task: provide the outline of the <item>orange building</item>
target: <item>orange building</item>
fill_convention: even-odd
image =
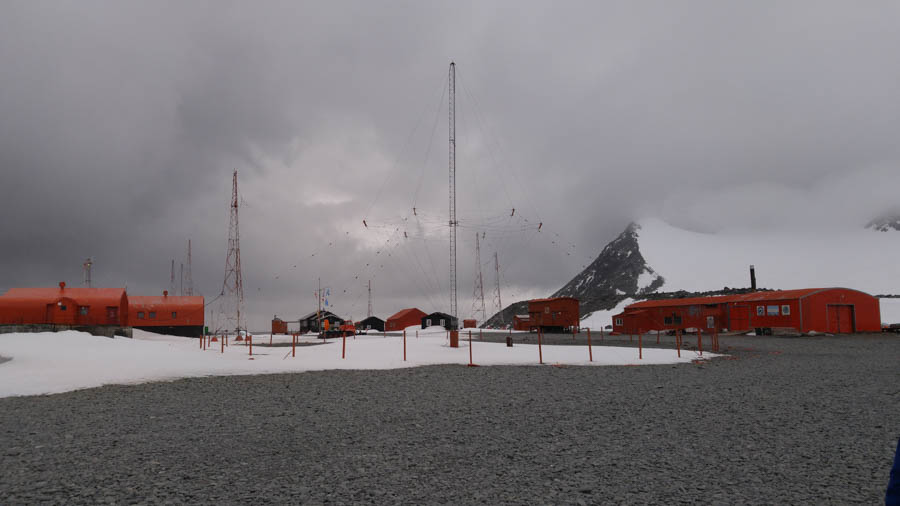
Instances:
[[[162,334],[198,337],[203,334],[204,326],[204,298],[200,296],[170,296],[165,290],[162,296],[131,296],[128,301],[129,307],[128,320],[132,327]]]
[[[579,300],[572,297],[557,297],[559,298],[535,299],[528,302],[529,323],[531,328],[539,328],[545,331],[568,331],[574,328],[578,328],[580,323],[579,312]]]
[[[407,308],[396,313],[387,319],[385,323],[385,331],[401,331],[407,327],[415,325],[419,326],[423,317],[428,316],[424,312],[416,308]]]
[[[0,326],[46,326],[48,330],[59,330],[71,328],[97,328],[114,329],[128,326],[128,298],[124,288],[101,288],[67,287],[62,281],[57,288],[12,288],[0,297]],[[111,335],[111,332],[99,332]]]

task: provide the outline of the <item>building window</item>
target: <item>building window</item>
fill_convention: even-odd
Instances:
[[[775,316],[779,315],[779,306],[777,305],[770,305],[768,306],[767,307],[767,316]]]
[[[60,304],[62,305],[59,305],[61,311],[66,311],[68,306]]]
[[[156,317],[156,312],[149,312],[149,318],[151,319],[155,319]]]
[[[372,325],[367,325],[366,328],[367,332],[369,329],[370,331],[372,327],[370,326]]]
[[[790,315],[790,306],[788,305],[782,305],[781,307],[781,311],[782,315]]]
[[[682,324],[682,317],[679,315],[673,315],[673,318],[674,324],[678,325]]]
[[[664,324],[666,325],[670,325],[673,323],[673,319],[671,316],[668,316],[664,317]]]
[[[445,326],[445,319],[440,319],[440,326]]]
[[[432,322],[431,319],[426,319],[426,327],[428,327],[432,326]]]
[[[623,326],[623,319],[621,318],[616,318],[615,320],[615,324],[618,326]]]
[[[88,315],[88,306],[79,306],[79,314],[82,315]]]
[[[765,307],[763,306],[757,306],[757,316],[764,316],[765,314]]]
[[[550,309],[548,305],[547,307],[544,308],[544,312],[545,314],[549,314],[550,313]]]
[[[172,312],[171,314],[171,318],[174,319],[178,318],[177,317],[177,312]]]
[[[137,314],[137,318],[140,319],[144,319],[144,312],[138,312]]]

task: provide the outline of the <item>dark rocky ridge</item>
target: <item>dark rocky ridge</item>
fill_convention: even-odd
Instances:
[[[900,231],[900,213],[896,214],[888,214],[870,221],[865,227],[881,232],[896,231]]]

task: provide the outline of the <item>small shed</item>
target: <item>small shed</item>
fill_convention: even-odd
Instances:
[[[441,326],[448,330],[458,330],[458,319],[455,317],[443,312],[434,312],[430,314],[424,315],[421,319],[421,327],[424,329],[433,326]]]
[[[370,316],[356,323],[356,330],[359,332],[363,332],[371,330],[382,332],[385,330],[385,321],[375,316]]]
[[[271,335],[280,334],[288,334],[288,326],[287,322],[275,316],[272,321],[271,326]]]
[[[476,319],[464,319],[463,322],[463,328],[475,328],[477,327],[477,323]]]
[[[513,322],[513,329],[523,331],[531,331],[530,320],[529,315],[525,315],[514,315]]]
[[[385,323],[385,331],[401,331],[407,327],[420,324],[422,316],[423,318],[427,314],[417,308],[407,308],[396,313],[387,319]]]
[[[531,328],[539,328],[545,331],[568,331],[574,328],[578,328],[580,323],[579,312],[579,300],[572,297],[556,297],[558,298],[536,299],[528,301],[528,311]]]

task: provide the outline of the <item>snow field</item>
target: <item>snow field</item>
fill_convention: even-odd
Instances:
[[[468,333],[460,331],[460,348],[450,348],[443,328],[419,329],[419,338],[415,337],[415,326],[406,336],[407,361],[403,361],[403,335],[372,335],[348,336],[346,340],[346,359],[341,358],[342,338],[330,339],[319,345],[297,347],[295,357],[291,357],[291,347],[266,347],[270,335],[255,335],[252,358],[248,346],[230,341],[223,353],[220,341],[213,343],[205,352],[197,339],[158,335],[136,330],[134,339],[119,337],[113,339],[77,332],[0,334],[0,355],[12,359],[0,365],[0,397],[57,393],[109,384],[131,384],[191,377],[283,373],[339,369],[350,370],[392,369],[447,364],[466,365],[469,361]],[[638,349],[621,347],[593,346],[593,362],[588,362],[588,351],[585,346],[561,346],[543,345],[542,350],[544,364],[586,365],[641,365],[687,363],[699,358],[695,353],[682,350],[682,357],[677,357],[675,350],[643,349],[643,360],[638,360]],[[472,340],[473,363],[481,366],[502,365],[538,365],[537,345],[517,343],[512,349],[503,344]],[[291,336],[274,336],[273,342],[290,343]],[[314,337],[306,336],[300,338],[305,343],[322,343]],[[703,360],[716,355],[706,353]]]

